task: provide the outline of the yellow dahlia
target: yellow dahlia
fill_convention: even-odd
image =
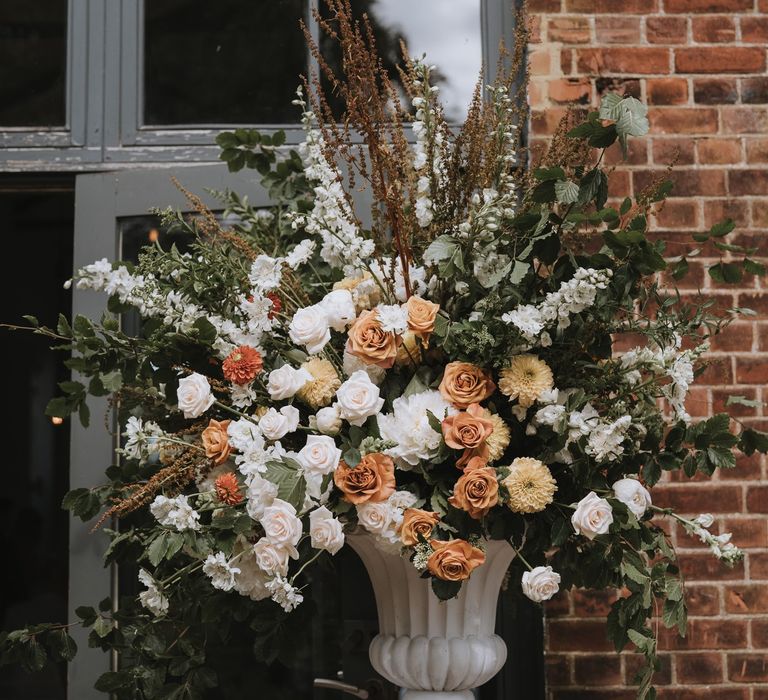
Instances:
[[[553,374],[548,365],[537,357],[530,354],[524,354],[513,357],[509,365],[500,372],[499,390],[511,400],[517,399],[520,406],[527,408],[533,404],[543,393],[553,388]]]
[[[303,364],[302,368],[308,371],[312,378],[297,393],[297,397],[311,408],[316,409],[327,406],[332,402],[336,391],[341,386],[341,381],[332,363],[324,358],[313,357]]]
[[[547,466],[535,458],[521,457],[515,459],[510,467],[510,474],[501,482],[508,492],[507,506],[514,512],[521,513],[534,513],[542,510],[553,501],[553,496],[557,489],[557,485]]]
[[[511,436],[509,428],[503,419],[497,414],[493,414],[487,409],[483,409],[483,413],[482,417],[492,422],[493,426],[493,431],[490,436],[486,439],[486,445],[489,451],[489,462],[494,462],[501,458],[509,444]]]

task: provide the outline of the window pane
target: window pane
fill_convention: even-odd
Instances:
[[[5,556],[3,594],[0,598],[0,629],[7,631],[40,622],[58,622],[67,620],[68,514],[60,508],[62,498],[68,487],[70,419],[57,426],[44,413],[48,399],[60,393],[56,383],[68,379],[69,372],[63,365],[64,353],[49,351],[50,339],[29,333],[2,331],[0,349],[6,397],[12,397],[6,419],[0,425],[0,438],[6,447],[3,488],[0,497],[0,546]],[[2,323],[29,325],[21,316],[34,313],[44,325],[55,328],[59,311],[69,316],[71,293],[63,289],[63,281],[71,276],[74,202],[73,192],[3,191],[0,183],[0,216],[4,224],[4,253],[0,270],[0,297],[2,301]],[[49,664],[41,673],[31,674],[14,665],[0,668],[0,698],[23,698],[27,700],[64,700],[66,693],[66,666]]]
[[[304,16],[305,0],[274,0],[260,2],[237,0],[145,0],[144,81],[144,123],[150,125],[213,124],[260,124],[297,122],[301,115],[292,103],[301,73],[306,73],[306,49],[298,21]]]
[[[67,0],[1,0],[0,5],[0,84],[3,93],[0,102],[0,128],[32,126],[39,127],[61,126],[66,123],[66,64]]]

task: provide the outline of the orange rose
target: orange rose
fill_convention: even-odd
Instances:
[[[473,449],[481,447],[485,441],[493,432],[493,422],[483,417],[483,408],[478,403],[472,403],[467,410],[447,417],[442,422],[442,431],[446,445],[454,449]]]
[[[378,319],[378,312],[374,309],[360,314],[348,331],[347,351],[363,360],[367,364],[374,364],[383,368],[392,368],[402,339],[394,333],[384,331]]]
[[[340,462],[334,474],[335,485],[342,491],[345,500],[356,505],[368,502],[383,502],[395,491],[394,462],[389,456],[379,453],[372,453],[364,456],[356,467],[349,467],[344,461]]]
[[[496,388],[488,372],[470,363],[460,362],[451,362],[446,367],[439,388],[441,395],[456,407],[462,409],[469,407],[473,403],[479,403],[492,395]]]
[[[215,465],[219,465],[228,459],[231,451],[231,447],[228,441],[227,429],[231,421],[230,420],[218,421],[212,419],[209,423],[208,427],[202,431],[201,438],[205,453],[208,458],[213,460]]]
[[[478,520],[487,515],[490,509],[498,503],[498,484],[496,472],[491,466],[466,470],[455,484],[453,496],[449,497],[449,502],[452,506],[465,511],[473,518]]]
[[[408,325],[409,329],[419,336],[424,344],[428,343],[431,334],[434,330],[436,317],[440,307],[439,305],[423,299],[417,296],[411,296],[408,300],[406,306],[408,313]]]
[[[442,541],[434,540],[430,542],[433,552],[428,559],[427,566],[430,573],[438,578],[449,581],[461,581],[468,578],[473,570],[485,562],[485,554],[478,548],[474,547],[464,540],[456,539],[449,541]]]
[[[407,546],[413,546],[419,542],[419,535],[426,539],[430,536],[435,526],[440,520],[440,514],[413,508],[409,508],[404,511],[402,522],[398,528],[398,533],[403,544]]]

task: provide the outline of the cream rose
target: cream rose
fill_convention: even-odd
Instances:
[[[625,504],[634,515],[638,518],[642,517],[646,511],[652,504],[651,496],[649,492],[638,480],[630,478],[625,478],[615,482],[612,486],[616,499]]]
[[[267,383],[267,389],[272,400],[281,400],[293,397],[312,377],[307,370],[302,368],[296,369],[286,364],[270,372]]]
[[[561,579],[560,575],[553,571],[552,566],[537,566],[533,570],[524,572],[522,578],[522,588],[524,595],[534,602],[541,602],[549,600],[559,591],[559,586]]]
[[[307,437],[305,446],[297,454],[297,460],[307,472],[323,475],[333,472],[338,466],[341,456],[341,450],[337,447],[333,438],[326,435],[311,435]]]
[[[258,567],[264,572],[272,576],[280,575],[285,577],[288,573],[289,557],[289,549],[285,547],[273,544],[266,538],[262,538],[253,545],[253,552],[255,556]]]
[[[342,428],[341,417],[337,405],[326,407],[321,409],[315,414],[314,419],[316,429],[322,433],[333,436],[338,434]]]
[[[362,370],[358,370],[345,382],[341,386],[336,392],[339,414],[351,424],[357,426],[362,426],[368,417],[379,413],[384,404],[384,400],[380,396],[379,388],[371,381],[367,373]]]
[[[612,509],[608,501],[598,496],[595,492],[591,492],[578,503],[576,510],[572,516],[571,521],[575,531],[591,540],[596,536],[607,533],[613,521]]]
[[[261,525],[264,529],[266,539],[273,544],[282,546],[288,549],[290,556],[299,556],[295,548],[301,537],[303,529],[301,520],[297,517],[295,508],[289,503],[276,497],[270,506],[266,507],[260,520]]]
[[[321,308],[325,314],[328,325],[336,331],[344,331],[348,325],[354,321],[357,315],[352,295],[348,289],[336,289],[327,294],[317,306]]]
[[[274,408],[270,408],[259,420],[258,427],[265,438],[272,441],[279,440],[287,434],[294,432],[298,427],[300,415],[298,410],[292,406],[284,406],[278,411]]]
[[[316,549],[327,551],[334,556],[343,546],[345,541],[342,525],[325,506],[321,506],[309,514],[310,526],[310,530],[311,546]]]
[[[182,411],[185,418],[190,419],[197,418],[210,408],[215,399],[211,392],[210,385],[206,377],[197,373],[192,374],[179,380],[177,392],[177,398],[178,408]]]
[[[298,309],[292,318],[289,328],[289,334],[292,341],[298,345],[304,345],[309,354],[316,354],[320,352],[330,339],[330,331],[325,310],[319,305]]]
[[[393,529],[394,521],[394,510],[387,501],[376,503],[364,503],[356,507],[357,512],[358,522],[361,526],[371,533],[384,536],[388,534],[388,531]]]

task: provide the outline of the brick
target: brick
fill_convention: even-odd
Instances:
[[[529,34],[529,43],[541,43],[542,37],[541,38],[542,18],[538,15],[533,15],[528,18],[527,26]]]
[[[609,612],[613,603],[617,598],[617,594],[615,590],[594,591],[579,589],[573,589],[571,595],[573,602],[574,614],[578,617],[605,617]]]
[[[686,638],[681,638],[672,630],[660,630],[660,648],[669,649],[700,649],[704,650],[735,649],[745,648],[747,639],[747,621],[732,620],[725,624],[720,619],[694,619],[689,621],[688,634]]]
[[[658,10],[658,0],[566,0],[566,11],[571,12],[578,12],[591,14],[614,13],[643,14],[652,14]]]
[[[731,199],[708,199],[703,201],[704,211],[704,226],[709,229],[715,224],[727,218],[732,218],[738,227],[746,227],[749,221],[748,202],[742,199],[733,198]],[[732,325],[722,336],[728,336],[732,331]],[[744,349],[744,345],[731,349]]]
[[[635,690],[625,690],[627,691],[612,689],[608,690],[590,689],[554,689],[551,694],[552,700],[636,700],[637,696]]]
[[[681,559],[681,569],[686,580],[707,581],[714,581],[737,580],[744,578],[744,564],[740,563],[733,568],[728,567],[713,557],[709,551],[686,553]]]
[[[742,10],[752,10],[754,5],[753,0],[666,0],[665,5],[665,11],[670,14],[687,13],[693,13],[736,12]]]
[[[567,79],[568,78],[549,81],[548,88],[549,97],[553,102],[564,103],[589,104],[591,95],[591,82],[585,78],[577,78]]]
[[[598,44],[621,44],[626,45],[639,43],[641,38],[640,29],[640,18],[609,15],[602,15],[595,17],[595,26],[596,40]]]
[[[697,485],[669,488],[662,485],[657,486],[654,492],[654,503],[660,507],[673,507],[677,512],[696,514],[706,512],[714,513],[729,512],[738,512],[742,510],[741,488],[737,486],[724,486],[720,484],[701,484]]]
[[[768,486],[761,486],[751,485],[747,492],[746,498],[747,500],[746,505],[748,513],[768,513]]]
[[[669,196],[677,197],[722,196],[726,194],[725,171],[712,169],[702,170],[686,169],[673,170],[668,174],[657,171],[638,170],[633,172],[633,182],[637,191],[645,188],[658,179],[659,175],[664,175],[675,184]]]
[[[669,107],[669,108],[649,109],[649,117],[652,133],[673,134],[699,134],[716,133],[718,129],[718,119],[717,110],[712,108],[693,108]]]
[[[569,683],[570,679],[570,666],[571,656],[549,653],[545,655],[545,673],[548,685],[551,686],[565,685]]]
[[[732,324],[722,333],[713,337],[710,339],[712,350],[728,352],[731,351],[743,351],[752,349],[754,335],[753,324],[737,322]],[[714,221],[724,218],[715,216]],[[709,227],[712,225],[705,223],[705,227]],[[724,200],[716,200],[716,202],[723,202]],[[705,206],[711,203],[706,202]],[[726,204],[730,200],[725,200]],[[738,204],[744,204],[742,201]]]
[[[726,587],[725,596],[725,606],[727,612],[735,614],[753,615],[768,612],[768,584],[739,584]]]
[[[690,615],[701,616],[711,616],[720,614],[720,599],[718,589],[713,586],[686,585],[686,598]]]
[[[768,319],[768,296],[762,293],[755,293],[747,292],[739,295],[738,300],[738,304],[739,306],[753,309],[756,313],[756,319]]]
[[[738,100],[738,89],[736,81],[727,79],[717,78],[712,79],[700,79],[694,80],[693,87],[693,93],[694,101],[699,104],[713,105],[718,104],[735,104]]]
[[[711,73],[714,67],[720,73],[734,73],[759,72],[765,69],[765,50],[755,47],[703,47],[701,48],[681,48],[675,50],[675,70],[680,73]]]
[[[558,12],[561,8],[561,0],[529,0],[527,8],[529,11],[534,13],[541,12]]]
[[[752,219],[755,226],[762,228],[768,228],[768,200],[752,200]],[[768,337],[767,335],[765,345],[761,345],[761,349],[768,350]]]
[[[723,665],[722,654],[712,652],[711,653],[691,654],[680,655],[676,657],[677,682],[683,684],[695,684],[716,683],[722,680],[723,674]]]
[[[618,685],[622,684],[621,659],[617,654],[611,655],[599,655],[579,656],[574,658],[574,674],[575,682],[579,685],[597,686]]]
[[[768,170],[743,169],[729,171],[728,176],[728,183],[729,193],[736,196],[751,195],[764,195],[768,190]]]
[[[708,363],[703,371],[698,375],[697,380],[698,383],[711,386],[721,386],[733,383],[734,377],[730,358],[709,358]]]
[[[631,96],[640,99],[642,95],[641,81],[638,79],[614,77],[600,77],[595,79],[595,86],[599,97],[608,92],[615,92],[624,96]]]
[[[646,17],[646,36],[649,43],[656,44],[683,44],[687,42],[687,20],[683,17],[658,17]]]
[[[688,100],[688,84],[685,79],[675,78],[668,78],[664,79],[648,79],[646,82],[646,91],[648,103],[654,105],[674,105],[685,104]]]
[[[570,614],[570,597],[569,593],[565,591],[561,591],[561,592],[545,604],[547,618],[558,616],[562,616]]]
[[[757,409],[753,407],[737,404],[727,405],[728,398],[735,393],[751,400],[755,400],[757,397],[755,389],[739,389],[736,391],[730,388],[724,389],[712,389],[712,413],[727,413],[733,417],[753,417],[757,415]]]
[[[672,654],[660,654],[658,658],[660,666],[654,676],[654,685],[661,686],[669,685],[671,680]],[[627,683],[634,682],[633,680],[638,672],[643,666],[643,658],[639,654],[631,653],[627,653],[623,655],[624,657]]]
[[[737,454],[737,462],[734,468],[720,472],[720,478],[724,480],[759,480],[761,476],[761,456],[758,452],[750,456],[741,454]],[[742,523],[750,523],[755,521],[738,521]],[[737,529],[741,526],[734,525]]]
[[[758,553],[750,553],[747,555],[750,565],[750,575],[752,580],[768,580],[768,552],[762,552]],[[768,498],[768,492],[764,495]]]
[[[741,79],[741,99],[744,104],[763,104],[768,103],[768,78],[764,77],[753,77]]]
[[[548,48],[537,48],[529,52],[529,63],[531,74],[537,76],[545,76],[551,74],[553,52]]]
[[[550,622],[548,626],[549,634],[548,642],[550,651],[582,651],[586,649],[593,651],[609,651],[614,648],[608,640],[605,627],[605,620],[555,620]]]
[[[680,228],[685,229],[698,225],[698,208],[695,202],[684,200],[674,200],[670,199],[665,202],[663,206],[656,214],[656,224],[664,228]]]
[[[648,141],[643,138],[635,138],[628,140],[628,150],[626,158],[624,156],[618,143],[608,149],[606,153],[605,164],[610,165],[624,164],[631,165],[646,165],[648,162]]]
[[[768,108],[743,107],[743,108],[736,107],[734,108],[727,108],[722,110],[722,117],[723,131],[736,134],[741,133],[751,133],[764,134],[768,129]]]
[[[698,162],[704,164],[731,164],[740,162],[742,158],[741,151],[741,141],[737,138],[706,138],[697,141],[697,150]]]
[[[736,37],[736,31],[735,22],[730,17],[724,16],[708,16],[692,18],[692,33],[694,41],[701,43],[729,43],[734,41]]]
[[[556,17],[549,19],[548,24],[547,36],[549,41],[554,42],[560,42],[568,44],[581,43],[588,43],[590,40],[590,33],[589,24],[587,18],[577,17]]]
[[[755,384],[764,385],[768,384],[768,357],[755,356],[745,358],[741,357],[737,358],[736,365],[736,379],[738,384]]]
[[[728,654],[728,677],[731,681],[743,683],[749,683],[768,682],[768,656],[764,653],[759,653],[755,654]]]
[[[693,688],[687,687],[664,689],[659,695],[659,700],[751,700],[748,688],[738,688],[728,687],[712,686],[710,687]]]
[[[635,47],[631,48],[576,49],[577,69],[582,72],[589,74],[615,73],[626,74],[665,74],[670,72],[670,63],[669,50],[662,48]]]
[[[764,648],[768,649],[768,619],[756,620],[751,621],[751,634],[753,647],[758,648]]]
[[[754,16],[750,17],[743,17],[741,21],[742,43],[754,43],[764,45],[768,42],[768,17],[762,16]]]
[[[684,138],[654,138],[652,149],[653,159],[656,164],[668,165],[673,163],[680,166],[689,165],[695,163],[695,140],[691,138],[688,137]]]
[[[574,73],[573,66],[573,59],[574,53],[572,49],[562,49],[560,52],[560,72],[565,75],[569,75]]]

